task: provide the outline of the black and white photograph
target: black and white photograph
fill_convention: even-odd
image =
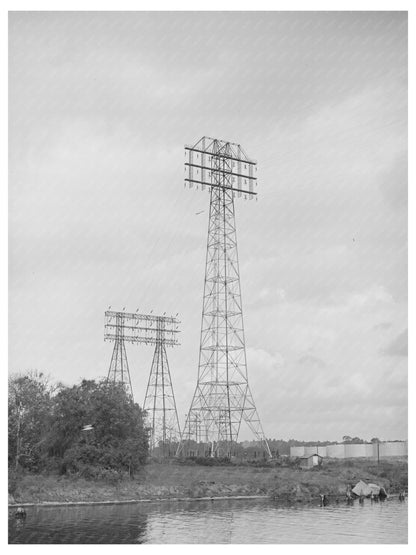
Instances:
[[[123,9],[122,3],[100,11],[19,9],[7,11],[8,210],[7,367],[8,417],[8,544],[195,544],[408,545],[408,325],[408,11],[400,6],[367,10],[359,9],[279,9],[213,7]]]

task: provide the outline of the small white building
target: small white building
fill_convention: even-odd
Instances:
[[[323,457],[315,453],[300,458],[300,467],[306,469],[312,468],[316,466],[321,466],[323,458]]]

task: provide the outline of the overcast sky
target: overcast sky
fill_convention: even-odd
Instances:
[[[209,201],[207,192],[184,189],[183,144],[195,143],[204,135],[240,143],[249,156],[258,160],[258,203],[235,199],[249,381],[267,437],[341,440],[343,435],[388,439],[407,439],[407,17],[404,12],[190,13],[36,13],[11,13],[9,37],[9,176],[9,372],[38,369],[67,384],[107,375],[113,345],[103,342],[104,311],[109,308],[180,315],[182,345],[168,351],[181,426],[196,384]],[[153,352],[152,347],[127,345],[135,399],[142,404]],[[244,428],[240,439],[251,438]]]

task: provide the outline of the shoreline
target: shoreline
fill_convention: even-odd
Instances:
[[[21,474],[9,486],[8,508],[29,507],[78,506],[141,503],[207,501],[234,499],[267,499],[284,504],[315,503],[324,494],[331,503],[342,503],[349,488],[361,480],[383,486],[390,497],[407,489],[408,461],[393,461],[375,465],[370,461],[339,462],[335,461],[326,461],[322,468],[303,470],[296,467],[205,466],[164,463],[152,463],[144,466],[134,479],[123,479],[117,482],[102,480],[88,480],[82,477],[51,474]]]
[[[249,500],[253,499],[257,500],[262,499],[271,499],[271,497],[267,495],[249,495],[245,496],[218,496],[208,497],[166,498],[144,499],[119,500],[107,501],[103,501],[55,502],[22,503],[8,504],[8,508],[11,509],[21,507],[48,507],[71,506],[82,506],[105,505],[137,504],[142,503],[176,502],[210,501],[227,500]]]
[[[8,509],[16,509],[19,507],[27,508],[34,507],[38,508],[74,506],[92,506],[115,505],[138,504],[142,503],[153,504],[171,502],[184,502],[205,501],[244,500],[268,500],[285,505],[307,505],[319,500],[318,497],[310,499],[300,499],[294,500],[273,498],[269,495],[239,495],[235,496],[192,497],[163,498],[147,499],[140,499],[101,501],[88,501],[50,502],[14,503],[8,504]],[[396,499],[400,496],[396,493],[392,493],[387,496],[383,502]],[[354,500],[358,501],[358,498]]]

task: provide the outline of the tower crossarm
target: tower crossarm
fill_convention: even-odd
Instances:
[[[257,163],[246,155],[241,145],[204,136],[193,146],[185,146],[185,185],[201,187],[202,190],[207,188],[230,189],[240,197],[243,193],[246,198],[252,198],[258,194],[254,190],[257,185],[257,178],[255,174],[257,170]]]
[[[155,344],[162,341],[167,346],[175,346],[180,345],[176,335],[180,333],[178,326],[180,322],[176,317],[168,316],[161,316],[150,314],[127,313],[123,311],[119,312],[113,311],[105,311],[104,340],[109,341],[116,341],[121,332],[124,342],[135,343]]]

